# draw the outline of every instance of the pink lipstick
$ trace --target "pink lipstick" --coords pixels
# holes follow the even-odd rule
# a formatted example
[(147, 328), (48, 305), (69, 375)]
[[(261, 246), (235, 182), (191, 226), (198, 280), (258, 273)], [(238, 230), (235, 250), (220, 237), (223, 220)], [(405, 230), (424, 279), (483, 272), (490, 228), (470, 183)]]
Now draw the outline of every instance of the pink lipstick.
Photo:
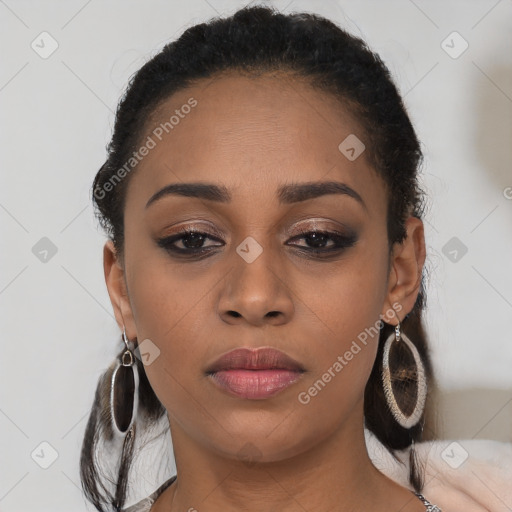
[(233, 350), (223, 355), (207, 368), (206, 373), (219, 388), (232, 396), (247, 399), (265, 399), (273, 396), (285, 389), (300, 379), (305, 369), (296, 361), (281, 351), (268, 347), (263, 347), (258, 349), (241, 348)]

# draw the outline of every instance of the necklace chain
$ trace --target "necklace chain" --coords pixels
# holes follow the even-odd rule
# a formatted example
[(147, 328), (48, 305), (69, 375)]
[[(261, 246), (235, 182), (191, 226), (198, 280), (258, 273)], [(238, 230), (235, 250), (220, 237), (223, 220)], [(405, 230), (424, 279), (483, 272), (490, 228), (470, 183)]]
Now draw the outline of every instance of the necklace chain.
[(415, 492), (414, 493), (422, 502), (427, 508), (426, 507), (426, 512), (443, 512), (440, 508), (435, 505), (431, 504), (422, 494)]

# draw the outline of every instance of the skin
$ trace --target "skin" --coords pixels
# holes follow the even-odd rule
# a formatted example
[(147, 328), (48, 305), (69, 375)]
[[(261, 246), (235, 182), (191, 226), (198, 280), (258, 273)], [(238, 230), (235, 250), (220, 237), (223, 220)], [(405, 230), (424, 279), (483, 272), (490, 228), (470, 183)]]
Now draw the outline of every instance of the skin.
[[(110, 240), (104, 247), (105, 279), (117, 322), (131, 340), (151, 340), (161, 352), (145, 369), (153, 389), (168, 412), (179, 479), (158, 498), (151, 511), (228, 510), (302, 512), (306, 510), (425, 511), (419, 499), (375, 469), (368, 456), (363, 435), (363, 393), (376, 356), (376, 336), (306, 405), (296, 399), (324, 374), (362, 332), (382, 318), (394, 326), (412, 309), (418, 293), (425, 256), (423, 224), (417, 217), (407, 219), (407, 239), (389, 252), (386, 228), (386, 187), (364, 154), (350, 162), (337, 147), (352, 132), (364, 141), (363, 129), (336, 98), (283, 75), (252, 78), (228, 73), (200, 82), (169, 97), (152, 116), (143, 139), (192, 97), (199, 103), (143, 158), (130, 178), (126, 199), (124, 259), (117, 256)], [(214, 386), (203, 370), (222, 354), (237, 347), (271, 346), (287, 353), (307, 368), (299, 381), (273, 397), (263, 400), (246, 400), (229, 396)], [(293, 204), (280, 204), (275, 193), (284, 183), (328, 180), (346, 183), (362, 197), (365, 207), (348, 195), (330, 194)], [(227, 187), (233, 198), (227, 203), (170, 194), (144, 208), (151, 195), (170, 183), (206, 181)], [(203, 247), (212, 247), (206, 257), (177, 257), (157, 245), (156, 240), (176, 233), (188, 225), (215, 237), (205, 239)], [(315, 244), (297, 229), (355, 231), (357, 243), (327, 258), (305, 255)], [(235, 250), (250, 235), (264, 251), (249, 264)], [(258, 460), (248, 464), (242, 455), (257, 452)], [(178, 248), (194, 247), (187, 238), (176, 241)]]

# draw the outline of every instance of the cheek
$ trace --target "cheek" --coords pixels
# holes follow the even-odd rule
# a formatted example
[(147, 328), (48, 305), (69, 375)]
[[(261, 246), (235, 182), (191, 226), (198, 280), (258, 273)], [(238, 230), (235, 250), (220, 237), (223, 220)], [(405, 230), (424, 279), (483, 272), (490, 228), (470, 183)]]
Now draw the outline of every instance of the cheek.
[(154, 352), (158, 354), (145, 369), (151, 385), (159, 399), (168, 410), (172, 410), (190, 406), (190, 398), (194, 393), (193, 388), (203, 376), (202, 369), (209, 349), (215, 350), (212, 334), (211, 322), (214, 315), (211, 293), (218, 287), (219, 275), (213, 271), (200, 273), (202, 277), (188, 269), (186, 263), (181, 267), (171, 263), (157, 250), (153, 250), (144, 255), (137, 256), (133, 255), (129, 286), (131, 307), (137, 329), (137, 337), (140, 343), (149, 338)]
[[(368, 328), (375, 325), (379, 319), (386, 293), (387, 271), (387, 259), (385, 253), (386, 241), (374, 238), (370, 241), (366, 238), (361, 239), (354, 251), (337, 264), (323, 271), (320, 269), (314, 277), (297, 277), (303, 284), (298, 295), (302, 297), (305, 303), (316, 318), (317, 327), (322, 327), (333, 338), (348, 343)], [(343, 349), (343, 344), (334, 342), (338, 349)]]
[(333, 269), (328, 276), (316, 280), (322, 283), (315, 294), (305, 284), (301, 293), (310, 312), (311, 321), (306, 322), (309, 339), (314, 340), (314, 356), (310, 374), (302, 386), (297, 401), (305, 406), (310, 413), (329, 414), (330, 404), (336, 403), (341, 416), (362, 398), (366, 384), (375, 360), (378, 344), (382, 306), (386, 295), (387, 260), (386, 256), (387, 241), (375, 235), (370, 242), (368, 238), (361, 240), (356, 252), (342, 262), (338, 269)]

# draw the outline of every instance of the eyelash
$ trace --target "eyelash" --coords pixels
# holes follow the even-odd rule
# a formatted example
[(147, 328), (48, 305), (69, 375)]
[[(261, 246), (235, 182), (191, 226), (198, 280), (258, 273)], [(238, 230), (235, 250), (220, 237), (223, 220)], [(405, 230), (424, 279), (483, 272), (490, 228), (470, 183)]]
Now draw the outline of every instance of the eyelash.
[[(334, 246), (327, 249), (315, 249), (299, 247), (299, 251), (304, 252), (322, 257), (328, 256), (334, 253), (338, 254), (344, 250), (354, 245), (357, 240), (357, 236), (352, 233), (347, 235), (334, 231), (299, 229), (299, 235), (293, 237), (289, 240), (295, 240), (309, 237), (314, 234), (326, 237), (335, 242)], [(202, 236), (203, 240), (208, 239), (219, 241), (219, 239), (208, 234), (208, 233), (193, 229), (187, 228), (178, 233), (157, 240), (157, 245), (167, 251), (179, 256), (181, 255), (190, 257), (203, 255), (212, 251), (208, 248), (192, 248), (182, 249), (175, 246), (175, 242), (179, 241), (191, 235)], [(220, 246), (211, 246), (215, 248)]]

